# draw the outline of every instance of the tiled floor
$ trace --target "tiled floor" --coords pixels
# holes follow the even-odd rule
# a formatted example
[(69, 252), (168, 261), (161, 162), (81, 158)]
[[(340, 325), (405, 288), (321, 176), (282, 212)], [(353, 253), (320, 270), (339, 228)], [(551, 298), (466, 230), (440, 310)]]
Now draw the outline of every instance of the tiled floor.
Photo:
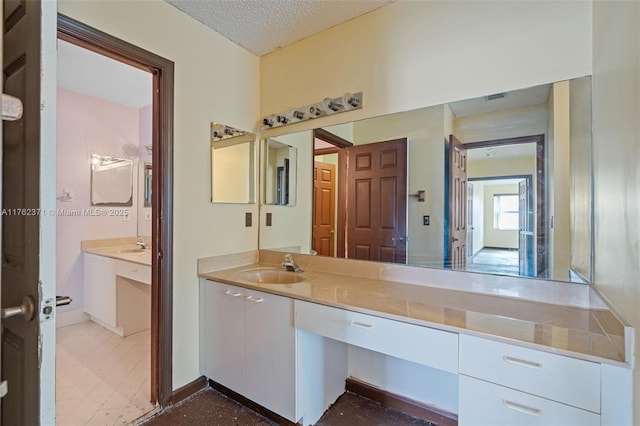
[(467, 265), (466, 271), (489, 273), (511, 275), (519, 275), (519, 254), (518, 250), (482, 248), (479, 252), (475, 254), (471, 263)]
[(56, 426), (106, 425), (118, 425), (127, 424), (153, 409), (150, 399), (150, 334), (148, 330), (123, 338), (92, 322), (89, 321), (57, 329), (56, 346)]
[[(197, 425), (220, 426), (276, 426), (276, 424), (214, 390), (208, 388), (195, 394), (178, 404), (169, 408), (142, 424), (144, 426), (186, 426)], [(428, 426), (430, 423), (391, 409), (386, 409), (379, 404), (355, 394), (347, 392), (340, 397), (325, 413), (315, 426), (407, 426), (411, 425)]]

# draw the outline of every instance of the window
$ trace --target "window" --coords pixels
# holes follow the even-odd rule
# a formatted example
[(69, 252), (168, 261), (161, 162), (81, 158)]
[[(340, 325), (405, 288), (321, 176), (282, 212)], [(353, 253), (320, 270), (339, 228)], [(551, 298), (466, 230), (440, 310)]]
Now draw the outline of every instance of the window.
[(519, 230), (519, 198), (518, 194), (494, 194), (494, 230)]

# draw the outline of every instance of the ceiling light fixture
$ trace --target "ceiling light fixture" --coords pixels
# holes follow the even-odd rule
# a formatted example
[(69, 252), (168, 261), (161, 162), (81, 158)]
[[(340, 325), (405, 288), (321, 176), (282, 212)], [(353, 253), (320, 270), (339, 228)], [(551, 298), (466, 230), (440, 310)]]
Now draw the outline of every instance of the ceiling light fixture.
[(246, 132), (226, 125), (214, 122), (211, 122), (211, 140), (214, 142), (235, 137), (242, 136), (246, 134)]
[(260, 130), (265, 130), (282, 126), (296, 123), (328, 115), (354, 110), (362, 108), (363, 102), (363, 92), (353, 93), (345, 93), (342, 97), (330, 98), (326, 98), (321, 102), (315, 103), (274, 114), (263, 117)]

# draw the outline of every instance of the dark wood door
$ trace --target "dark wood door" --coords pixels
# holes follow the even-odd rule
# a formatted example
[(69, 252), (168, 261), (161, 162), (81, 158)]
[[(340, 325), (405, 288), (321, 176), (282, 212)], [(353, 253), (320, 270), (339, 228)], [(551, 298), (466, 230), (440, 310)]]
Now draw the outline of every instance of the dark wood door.
[(3, 59), (3, 91), (22, 100), (24, 107), (23, 117), (19, 121), (3, 122), (2, 174), (2, 246), (1, 287), (3, 308), (22, 305), (24, 297), (31, 297), (36, 305), (35, 318), (28, 321), (21, 315), (2, 320), (2, 379), (8, 381), (8, 393), (2, 400), (2, 425), (39, 425), (39, 358), (38, 354), (39, 328), (38, 314), (39, 256), (40, 102), (40, 29), (41, 1), (16, 1), (4, 0), (3, 5), (4, 44)]
[(449, 243), (450, 265), (452, 269), (465, 269), (467, 254), (466, 250), (467, 234), (467, 152), (464, 146), (456, 137), (451, 134), (449, 144), (449, 199), (450, 203), (449, 218)]
[(328, 163), (315, 161), (314, 164), (314, 195), (312, 245), (312, 249), (316, 251), (318, 255), (329, 256), (334, 256), (335, 252), (334, 248), (335, 244), (335, 204), (336, 172), (336, 165)]
[(347, 149), (347, 231), (346, 240), (348, 258), (398, 263), (406, 263), (406, 246), (407, 236), (406, 232), (407, 174), (407, 139), (400, 139), (351, 147)]

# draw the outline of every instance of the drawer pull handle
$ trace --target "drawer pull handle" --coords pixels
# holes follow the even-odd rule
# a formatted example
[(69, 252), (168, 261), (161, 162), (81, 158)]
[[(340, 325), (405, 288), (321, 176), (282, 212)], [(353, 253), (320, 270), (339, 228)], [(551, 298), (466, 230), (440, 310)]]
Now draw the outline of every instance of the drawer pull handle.
[(247, 296), (246, 299), (253, 302), (258, 303), (265, 301), (263, 300), (265, 299), (258, 297), (260, 298), (255, 298), (252, 296)]
[(526, 414), (532, 416), (536, 416), (538, 417), (542, 415), (542, 410), (524, 405), (504, 399), (503, 400), (503, 404), (506, 408)]
[(352, 326), (367, 329), (372, 329), (373, 327), (373, 325), (372, 324), (368, 324), (356, 321), (351, 321), (350, 323)]
[(225, 291), (225, 294), (234, 297), (238, 297), (242, 295), (242, 293), (238, 292), (233, 292), (229, 290)]
[(512, 357), (505, 355), (504, 357), (503, 355), (503, 360), (508, 363), (533, 369), (535, 369), (539, 370), (543, 368), (542, 364), (530, 361), (520, 359)]

